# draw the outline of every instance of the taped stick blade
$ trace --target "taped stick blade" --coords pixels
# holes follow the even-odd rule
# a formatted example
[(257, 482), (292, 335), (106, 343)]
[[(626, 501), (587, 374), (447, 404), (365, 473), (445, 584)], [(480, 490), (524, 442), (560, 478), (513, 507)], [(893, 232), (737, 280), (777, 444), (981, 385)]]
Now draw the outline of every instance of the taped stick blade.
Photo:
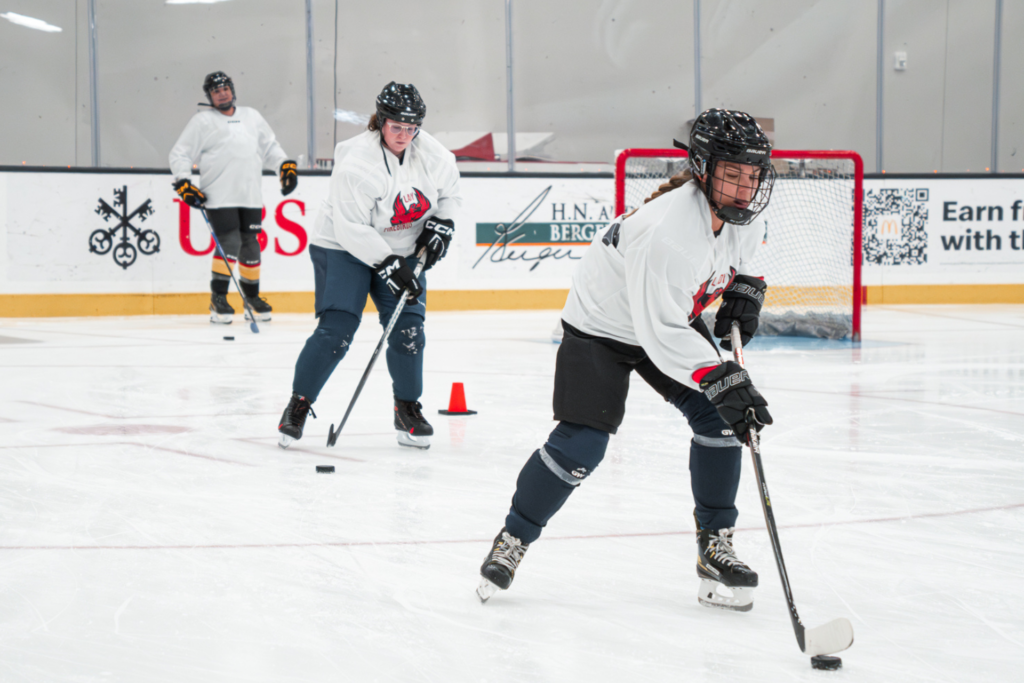
[(852, 623), (846, 618), (838, 618), (821, 626), (804, 630), (804, 653), (811, 656), (826, 655), (843, 651), (852, 645), (854, 638)]

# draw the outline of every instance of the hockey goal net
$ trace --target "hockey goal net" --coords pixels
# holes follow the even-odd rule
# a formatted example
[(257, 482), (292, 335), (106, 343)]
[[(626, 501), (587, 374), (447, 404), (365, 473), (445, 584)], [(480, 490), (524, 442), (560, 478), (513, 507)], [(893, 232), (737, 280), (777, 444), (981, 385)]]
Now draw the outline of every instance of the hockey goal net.
[[(763, 214), (768, 233), (755, 258), (752, 269), (769, 284), (758, 334), (860, 340), (861, 291), (861, 229), (863, 166), (860, 156), (854, 152), (822, 151), (772, 151), (772, 161), (777, 177), (768, 207)], [(638, 207), (667, 179), (687, 167), (686, 151), (675, 149), (627, 149), (618, 154), (615, 173), (616, 189), (616, 216)]]

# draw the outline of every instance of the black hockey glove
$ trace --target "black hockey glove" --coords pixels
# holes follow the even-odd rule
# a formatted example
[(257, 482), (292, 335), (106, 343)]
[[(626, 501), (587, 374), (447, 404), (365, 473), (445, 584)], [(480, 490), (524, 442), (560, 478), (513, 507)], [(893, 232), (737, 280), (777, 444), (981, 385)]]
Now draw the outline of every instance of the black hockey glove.
[(746, 346), (755, 335), (759, 324), (759, 315), (764, 301), (767, 284), (761, 279), (744, 275), (736, 275), (730, 285), (722, 295), (723, 301), (717, 313), (714, 329), (714, 336), (721, 338), (720, 344), (723, 349), (732, 350), (730, 334), (733, 321), (740, 323), (741, 345)]
[(731, 426), (734, 433), (741, 441), (745, 441), (748, 428), (747, 416), (749, 408), (754, 410), (755, 430), (759, 432), (763, 425), (768, 425), (774, 423), (767, 409), (767, 402), (752, 384), (747, 371), (734, 361), (726, 361), (713, 369), (701, 378), (699, 385), (701, 390), (716, 408), (724, 421)]
[(204, 194), (187, 179), (183, 179), (174, 183), (174, 189), (182, 201), (190, 206), (197, 208), (202, 208), (206, 199)]
[(280, 171), (281, 193), (286, 196), (296, 189), (297, 185), (297, 162), (290, 160), (286, 160), (281, 164)]
[(423, 288), (404, 257), (393, 254), (382, 261), (375, 269), (376, 274), (381, 278), (396, 297), (400, 297), (403, 291), (407, 293), (409, 304), (414, 305), (418, 302), (417, 297), (423, 293)]
[(417, 253), (420, 247), (426, 247), (424, 271), (432, 268), (446, 254), (454, 232), (454, 222), (449, 219), (442, 219), (430, 218), (426, 222), (422, 231), (416, 241)]

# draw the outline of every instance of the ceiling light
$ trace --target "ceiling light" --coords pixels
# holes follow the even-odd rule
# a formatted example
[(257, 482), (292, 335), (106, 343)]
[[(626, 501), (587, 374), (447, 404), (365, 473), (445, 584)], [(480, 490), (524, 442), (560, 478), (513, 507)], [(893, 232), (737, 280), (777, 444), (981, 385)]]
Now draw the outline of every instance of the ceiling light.
[(0, 15), (3, 18), (14, 24), (41, 31), (48, 32), (62, 32), (61, 28), (50, 24), (40, 19), (22, 15), (12, 12), (7, 12)]

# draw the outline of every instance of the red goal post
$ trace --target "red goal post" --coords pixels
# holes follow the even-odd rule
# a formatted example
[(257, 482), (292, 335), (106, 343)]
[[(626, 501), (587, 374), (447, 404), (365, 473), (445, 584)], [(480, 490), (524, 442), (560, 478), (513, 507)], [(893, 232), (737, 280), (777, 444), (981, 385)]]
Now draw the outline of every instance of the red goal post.
[[(752, 265), (769, 284), (759, 334), (861, 339), (863, 161), (857, 153), (849, 151), (808, 151), (772, 150), (772, 161), (777, 177), (768, 208), (763, 212), (768, 234)], [(679, 149), (627, 149), (617, 154), (615, 173), (616, 216), (636, 208), (668, 178), (686, 168), (686, 152)]]

